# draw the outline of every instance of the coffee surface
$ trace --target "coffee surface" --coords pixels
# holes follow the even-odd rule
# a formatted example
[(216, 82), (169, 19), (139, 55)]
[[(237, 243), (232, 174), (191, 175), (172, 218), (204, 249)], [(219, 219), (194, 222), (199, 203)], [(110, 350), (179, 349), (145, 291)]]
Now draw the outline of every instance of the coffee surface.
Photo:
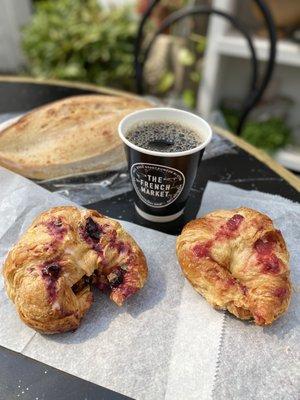
[(176, 122), (158, 121), (152, 121), (139, 124), (129, 130), (126, 136), (129, 141), (134, 144), (145, 149), (162, 152), (179, 152), (188, 150), (196, 147), (202, 143), (203, 141), (198, 133), (189, 127)]

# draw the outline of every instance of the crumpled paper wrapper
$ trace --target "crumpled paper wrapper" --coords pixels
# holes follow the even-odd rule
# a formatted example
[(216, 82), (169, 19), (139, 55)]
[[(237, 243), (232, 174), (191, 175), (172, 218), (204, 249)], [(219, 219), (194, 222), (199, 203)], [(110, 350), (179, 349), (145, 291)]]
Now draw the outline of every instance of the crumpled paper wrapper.
[[(0, 345), (4, 346), (69, 373), (137, 399), (154, 400), (211, 399), (223, 319), (223, 314), (215, 311), (199, 296), (183, 278), (175, 254), (175, 237), (148, 229), (129, 223), (121, 222), (133, 237), (137, 239), (147, 258), (149, 269), (149, 278), (144, 288), (121, 308), (112, 303), (105, 295), (97, 291), (94, 303), (76, 332), (49, 336), (39, 334), (29, 328), (20, 321), (13, 305), (6, 295), (2, 276), (0, 280), (0, 320), (6, 322), (0, 324)], [(0, 168), (0, 184), (2, 191), (0, 201), (0, 262), (3, 262), (8, 251), (32, 221), (36, 215), (52, 206), (72, 203), (51, 193), (22, 177)]]
[(228, 399), (267, 400), (271, 399), (298, 400), (300, 396), (300, 205), (278, 196), (252, 191), (241, 190), (229, 185), (210, 182), (205, 191), (202, 202), (201, 215), (219, 208), (236, 208), (242, 206), (250, 207), (267, 214), (273, 219), (275, 226), (280, 229), (286, 241), (291, 256), (290, 264), (293, 287), (292, 299), (288, 311), (270, 326), (264, 327), (259, 327), (250, 322), (243, 322), (226, 313), (224, 323), (213, 395), (213, 399)]

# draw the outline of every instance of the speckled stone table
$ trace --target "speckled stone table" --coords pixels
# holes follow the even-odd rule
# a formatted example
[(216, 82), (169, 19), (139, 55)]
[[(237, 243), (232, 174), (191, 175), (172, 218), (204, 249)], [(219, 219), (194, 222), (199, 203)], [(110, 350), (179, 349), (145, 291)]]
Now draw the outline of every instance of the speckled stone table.
[[(88, 207), (97, 209), (112, 217), (126, 220), (175, 235), (179, 232), (184, 224), (195, 216), (199, 208), (203, 192), (208, 180), (228, 183), (247, 190), (255, 189), (261, 191), (280, 195), (300, 203), (300, 180), (282, 167), (277, 164), (269, 157), (233, 135), (217, 127), (214, 127), (215, 139), (202, 162), (188, 202), (184, 216), (180, 219), (173, 223), (157, 225), (140, 219), (134, 212), (132, 191), (128, 190), (121, 194), (108, 199), (89, 204)], [(14, 400), (18, 399), (27, 400), (63, 400), (126, 399), (126, 397), (106, 389), (67, 374), (6, 349), (0, 347), (0, 400)], [(28, 78), (0, 77), (0, 114), (18, 114), (49, 102), (66, 97), (81, 94), (96, 93), (121, 94), (119, 92), (90, 85), (51, 81), (39, 81)]]

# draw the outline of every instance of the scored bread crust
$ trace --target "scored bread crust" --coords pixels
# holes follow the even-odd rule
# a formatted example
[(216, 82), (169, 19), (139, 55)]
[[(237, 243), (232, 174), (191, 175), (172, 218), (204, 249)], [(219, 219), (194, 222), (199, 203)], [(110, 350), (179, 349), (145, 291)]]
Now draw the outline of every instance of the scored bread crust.
[(254, 319), (255, 323), (259, 325), (271, 324), (275, 319), (287, 310), (291, 295), (291, 285), (289, 277), (289, 255), (281, 232), (275, 229), (271, 219), (267, 216), (249, 208), (239, 208), (231, 210), (217, 210), (191, 222), (186, 225), (177, 240), (177, 256), (183, 272), (198, 293), (204, 296), (207, 301), (216, 308), (226, 309), (240, 319)]
[(147, 264), (142, 251), (134, 240), (122, 227), (119, 223), (92, 210), (80, 210), (75, 207), (63, 206), (49, 209), (39, 215), (18, 242), (10, 251), (5, 262), (3, 271), (5, 284), (8, 296), (14, 302), (20, 317), (27, 325), (43, 333), (51, 333), (64, 332), (76, 329), (85, 313), (90, 307), (93, 301), (92, 286), (96, 285), (99, 289), (110, 291), (110, 297), (116, 304), (121, 305), (130, 296), (142, 288), (147, 278)]
[(12, 125), (0, 132), (0, 165), (32, 179), (47, 179), (87, 172), (100, 171), (113, 167), (125, 161), (125, 156), (122, 143), (118, 135), (117, 128), (119, 123), (123, 117), (136, 110), (151, 107), (150, 102), (139, 98), (104, 95), (82, 95), (66, 98), (40, 107), (26, 114)]

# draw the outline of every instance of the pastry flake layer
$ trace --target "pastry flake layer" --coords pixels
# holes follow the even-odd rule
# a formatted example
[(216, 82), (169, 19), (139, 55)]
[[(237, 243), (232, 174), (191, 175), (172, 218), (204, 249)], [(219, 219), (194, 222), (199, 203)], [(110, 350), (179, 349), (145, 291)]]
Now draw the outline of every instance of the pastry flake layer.
[(39, 215), (18, 242), (10, 251), (5, 262), (3, 271), (7, 293), (10, 299), (14, 302), (21, 319), (29, 326), (43, 333), (51, 333), (64, 332), (76, 329), (79, 325), (82, 318), (93, 302), (92, 286), (107, 291), (114, 302), (121, 306), (127, 298), (144, 286), (148, 273), (146, 261), (142, 251), (134, 240), (122, 227), (119, 223), (92, 210), (80, 210), (75, 207), (66, 206), (52, 208)]
[(186, 225), (177, 240), (177, 254), (183, 273), (193, 286), (210, 304), (219, 309), (226, 309), (237, 317), (243, 319), (253, 319), (257, 325), (268, 325), (287, 310), (291, 295), (291, 285), (289, 275), (289, 256), (285, 242), (280, 231), (275, 229), (271, 219), (267, 216), (249, 208), (240, 208), (232, 210), (217, 210), (191, 222)]

